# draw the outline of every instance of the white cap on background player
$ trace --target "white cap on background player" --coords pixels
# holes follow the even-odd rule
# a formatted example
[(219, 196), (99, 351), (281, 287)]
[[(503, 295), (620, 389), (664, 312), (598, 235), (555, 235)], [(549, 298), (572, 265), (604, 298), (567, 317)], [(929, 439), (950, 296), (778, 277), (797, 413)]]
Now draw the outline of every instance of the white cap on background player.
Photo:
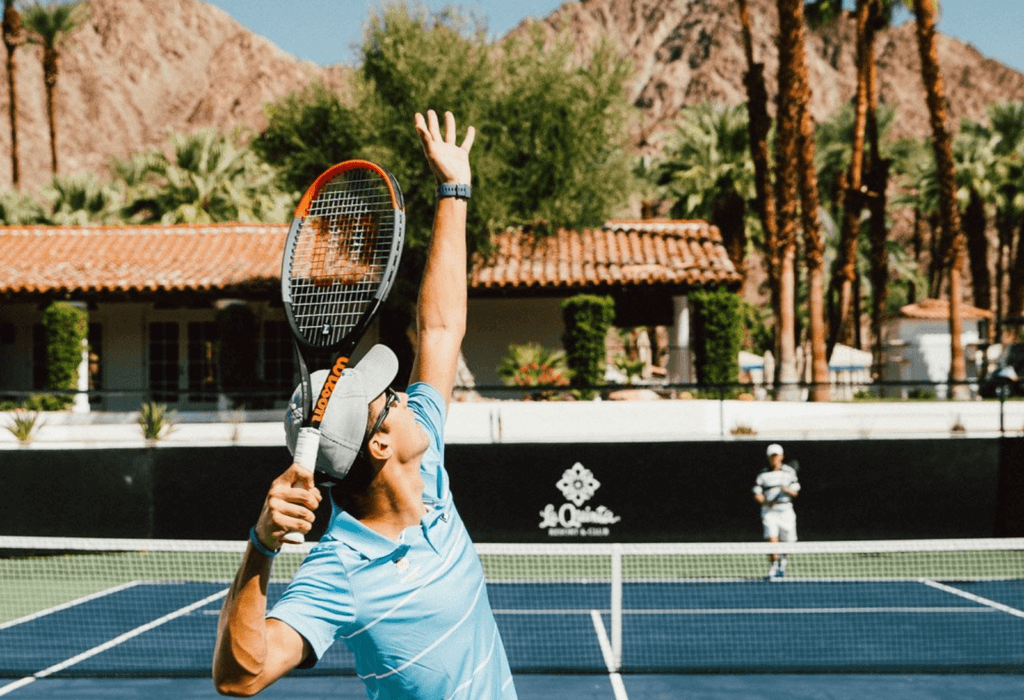
[(776, 443), (772, 443), (767, 448), (767, 456), (770, 457), (774, 455), (783, 455), (784, 451), (781, 445)]

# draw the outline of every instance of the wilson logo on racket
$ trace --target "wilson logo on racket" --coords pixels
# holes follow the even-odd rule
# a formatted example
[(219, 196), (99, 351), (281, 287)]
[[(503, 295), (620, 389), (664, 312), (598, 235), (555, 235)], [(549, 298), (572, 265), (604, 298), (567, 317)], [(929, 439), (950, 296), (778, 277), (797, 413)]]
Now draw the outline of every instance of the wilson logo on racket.
[(322, 422), (324, 413), (329, 402), (329, 398), (348, 363), (349, 357), (338, 357), (335, 362), (328, 377), (326, 378), (324, 387), (318, 400), (313, 410), (312, 419), (318, 422)]
[(309, 255), (309, 278), (316, 287), (323, 287), (335, 284), (351, 285), (378, 280), (381, 272), (379, 262), (375, 268), (374, 253), (377, 249), (377, 239), (381, 217), (372, 213), (364, 213), (355, 215), (341, 214), (336, 216), (311, 218), (307, 223), (313, 230), (312, 249)]

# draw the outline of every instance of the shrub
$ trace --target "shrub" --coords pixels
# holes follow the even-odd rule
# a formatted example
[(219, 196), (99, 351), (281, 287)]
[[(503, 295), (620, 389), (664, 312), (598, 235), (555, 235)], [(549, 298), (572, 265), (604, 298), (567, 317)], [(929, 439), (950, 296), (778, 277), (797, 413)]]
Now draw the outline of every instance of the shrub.
[[(52, 390), (75, 390), (78, 386), (78, 369), (82, 359), (82, 352), (88, 331), (88, 313), (67, 302), (53, 302), (44, 310), (42, 320), (46, 336), (46, 352), (48, 388)], [(54, 411), (66, 408), (73, 402), (72, 396), (60, 396), (55, 403)]]
[[(614, 318), (614, 301), (609, 296), (577, 295), (564, 301), (562, 305), (563, 320), (565, 328), (563, 342), (566, 352), (571, 386), (588, 387), (603, 383), (605, 368), (605, 338)], [(583, 388), (574, 392), (580, 399), (591, 399), (596, 393), (593, 389)]]
[[(525, 344), (511, 344), (508, 349), (509, 353), (502, 361), (497, 370), (498, 376), (506, 385), (524, 387), (553, 386), (564, 386), (568, 383), (565, 351), (548, 349), (537, 343), (527, 343)], [(558, 391), (539, 391), (531, 393), (532, 398), (545, 399), (557, 398)]]
[(614, 366), (627, 377), (627, 382), (631, 384), (642, 378), (645, 365), (644, 359), (631, 360), (625, 354), (619, 354), (614, 359)]
[(714, 386), (737, 384), (739, 377), (738, 356), (742, 341), (742, 324), (740, 295), (720, 287), (712, 289), (698, 290), (689, 295), (691, 306), (691, 345), (693, 349), (697, 379), (700, 384)]
[(147, 441), (157, 441), (167, 436), (174, 430), (176, 413), (168, 410), (166, 405), (153, 402), (146, 402), (140, 408), (138, 422), (142, 430), (143, 436)]
[(39, 420), (39, 415), (35, 412), (22, 409), (16, 409), (11, 419), (11, 424), (4, 426), (8, 431), (17, 438), (22, 445), (28, 445), (33, 438), (36, 430), (44, 425), (44, 421)]

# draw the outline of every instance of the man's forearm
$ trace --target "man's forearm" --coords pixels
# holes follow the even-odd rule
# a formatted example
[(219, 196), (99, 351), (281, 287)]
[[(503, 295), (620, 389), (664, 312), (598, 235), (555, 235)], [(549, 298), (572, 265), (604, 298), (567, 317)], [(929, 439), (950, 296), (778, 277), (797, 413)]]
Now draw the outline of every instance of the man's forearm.
[(461, 337), (465, 332), (467, 301), (466, 263), (466, 224), (467, 202), (461, 199), (448, 197), (438, 201), (431, 241), (418, 299), (417, 314), (419, 332), (446, 331)]
[(454, 389), (459, 355), (466, 328), (467, 299), (465, 223), (467, 203), (461, 199), (443, 198), (437, 204), (433, 233), (417, 302), (417, 350), (412, 373), (412, 381), (424, 381), (432, 385), (448, 400)]
[(213, 664), (214, 683), (219, 692), (229, 694), (252, 694), (254, 681), (263, 673), (267, 654), (266, 631), (266, 595), (271, 569), (271, 559), (260, 554), (250, 545), (247, 549), (243, 562), (229, 590), (220, 614)]

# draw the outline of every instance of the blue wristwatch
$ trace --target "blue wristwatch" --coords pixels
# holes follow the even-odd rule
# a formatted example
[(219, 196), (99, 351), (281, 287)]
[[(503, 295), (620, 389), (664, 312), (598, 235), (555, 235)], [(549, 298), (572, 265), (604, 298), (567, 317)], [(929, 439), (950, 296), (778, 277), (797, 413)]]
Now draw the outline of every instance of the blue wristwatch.
[(268, 558), (274, 558), (281, 550), (272, 550), (265, 546), (257, 535), (255, 525), (250, 529), (249, 538), (251, 544), (257, 552)]
[(472, 189), (470, 184), (455, 184), (445, 183), (437, 186), (435, 192), (436, 198), (438, 199), (450, 197), (459, 198), (467, 200), (471, 198)]

